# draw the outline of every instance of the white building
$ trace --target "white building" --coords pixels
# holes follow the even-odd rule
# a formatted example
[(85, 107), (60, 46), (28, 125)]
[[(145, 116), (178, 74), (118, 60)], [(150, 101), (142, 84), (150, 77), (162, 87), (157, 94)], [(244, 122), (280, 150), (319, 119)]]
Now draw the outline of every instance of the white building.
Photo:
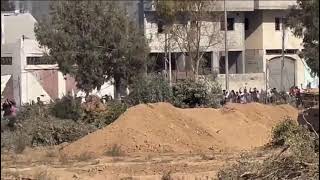
[[(282, 48), (282, 21), (286, 16), (289, 11), (289, 7), (295, 4), (297, 0), (244, 0), (238, 1), (230, 0), (226, 0), (226, 9), (228, 13), (228, 29), (227, 33), (229, 62), (229, 78), (230, 89), (237, 89), (245, 86), (265, 89), (267, 81), (269, 88), (275, 88), (280, 89), (280, 67)], [(283, 80), (285, 88), (287, 90), (293, 85), (306, 87), (307, 83), (315, 79), (309, 77), (310, 71), (303, 59), (298, 56), (298, 52), (303, 48), (302, 44), (302, 40), (294, 36), (290, 29), (285, 29), (285, 64), (283, 72), (284, 76)], [(164, 66), (163, 60), (165, 45), (164, 40), (166, 35), (159, 30), (162, 26), (157, 18), (155, 9), (151, 2), (144, 3), (144, 20), (143, 24), (145, 35), (150, 41), (151, 55), (157, 58), (163, 68)], [(218, 79), (224, 88), (225, 84), (224, 76), (225, 71), (224, 60), (224, 38), (219, 45), (205, 49), (208, 55), (204, 61), (208, 61), (207, 65), (211, 72), (215, 71), (219, 72)], [(173, 69), (172, 74), (174, 80), (179, 79), (179, 75), (183, 74), (187, 71), (185, 67), (178, 67), (182, 64), (186, 64), (186, 59), (179, 48), (171, 48), (172, 56), (172, 65)], [(223, 1), (216, 1), (211, 9), (218, 11), (224, 11)], [(208, 24), (214, 28), (218, 28), (223, 27), (223, 22), (219, 20), (213, 20)], [(217, 31), (223, 39), (224, 30), (222, 28)]]
[[(2, 30), (1, 43), (1, 95), (5, 98), (13, 99), (20, 105), (34, 101), (36, 102), (37, 97), (46, 102), (60, 98), (69, 92), (72, 93), (83, 94), (76, 87), (76, 83), (73, 78), (68, 75), (64, 77), (62, 73), (58, 71), (57, 63), (49, 62), (42, 58), (44, 51), (45, 50), (40, 48), (38, 43), (35, 38), (34, 27), (36, 21), (30, 13), (10, 13), (1, 13), (1, 32)], [(99, 92), (96, 91), (92, 92), (99, 95), (103, 95), (107, 94), (113, 96), (114, 88), (110, 83), (106, 83)]]

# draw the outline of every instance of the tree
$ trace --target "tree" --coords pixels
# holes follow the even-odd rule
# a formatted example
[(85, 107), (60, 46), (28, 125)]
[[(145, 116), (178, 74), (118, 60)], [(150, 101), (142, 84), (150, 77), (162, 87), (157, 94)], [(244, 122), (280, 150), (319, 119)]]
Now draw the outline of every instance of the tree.
[(197, 79), (199, 72), (199, 68), (204, 56), (207, 51), (213, 51), (223, 41), (222, 35), (220, 32), (220, 20), (222, 13), (217, 11), (212, 11), (216, 6), (215, 1), (199, 0), (195, 0), (191, 1), (189, 0), (171, 1), (157, 0), (155, 4), (157, 15), (160, 20), (160, 23), (164, 24), (166, 33), (169, 34), (168, 41), (169, 43), (168, 48), (179, 49), (187, 58), (189, 62), (191, 71), (192, 71), (195, 79)]
[(135, 25), (127, 15), (125, 9), (119, 7), (114, 2), (106, 1), (54, 1), (51, 7), (50, 20), (46, 22), (40, 22), (35, 27), (36, 37), (42, 47), (49, 49), (45, 58), (49, 58), (58, 63), (60, 71), (64, 74), (69, 74), (74, 77), (77, 83), (77, 87), (88, 94), (95, 88), (99, 89), (106, 81), (113, 80), (117, 92), (115, 96), (119, 98), (119, 90), (123, 82), (130, 83), (133, 77), (137, 76), (144, 71), (145, 61), (148, 50), (145, 40)]
[(293, 6), (288, 16), (288, 21), (287, 25), (293, 29), (294, 34), (298, 37), (303, 37), (303, 44), (304, 48), (302, 52), (303, 57), (313, 73), (315, 75), (319, 76), (319, 0), (297, 0), (297, 5)]
[(1, 11), (11, 11), (15, 10), (15, 7), (12, 1), (8, 0), (1, 0)]

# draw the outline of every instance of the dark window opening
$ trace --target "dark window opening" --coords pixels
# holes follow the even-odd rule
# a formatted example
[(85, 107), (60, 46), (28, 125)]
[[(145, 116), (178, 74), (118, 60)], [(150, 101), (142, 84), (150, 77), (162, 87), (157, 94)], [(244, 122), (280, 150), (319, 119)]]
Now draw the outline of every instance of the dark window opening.
[(164, 27), (163, 22), (159, 21), (157, 24), (158, 28), (158, 33), (163, 33), (164, 31)]
[(40, 57), (27, 57), (27, 65), (45, 65), (50, 64), (54, 64), (56, 63), (51, 60), (46, 58)]
[(200, 62), (199, 73), (199, 74), (203, 75), (207, 75), (211, 74), (211, 53), (207, 52), (206, 51), (203, 55), (203, 56)]
[(147, 72), (149, 73), (158, 72), (156, 73), (161, 72), (165, 69), (164, 53), (150, 53), (149, 56), (149, 61), (147, 69)]
[(276, 17), (275, 20), (275, 30), (280, 30), (280, 18)]
[(1, 57), (1, 65), (12, 65), (12, 57)]
[(221, 56), (219, 62), (219, 74), (225, 74), (225, 56)]
[[(234, 30), (234, 18), (227, 18), (227, 30), (230, 31)], [(220, 24), (221, 26), (221, 30), (224, 31), (225, 30), (224, 25), (225, 27), (224, 23), (224, 19), (223, 17)]]
[(245, 18), (245, 30), (249, 30), (249, 19), (247, 18)]
[(176, 70), (177, 69), (176, 66), (176, 62), (180, 54), (178, 53), (171, 53), (171, 68), (172, 70)]
[[(280, 49), (274, 49), (270, 50), (266, 50), (266, 54), (268, 55), (275, 54), (282, 54), (282, 50)], [(296, 49), (288, 49), (283, 52), (286, 54), (297, 54), (298, 50)]]

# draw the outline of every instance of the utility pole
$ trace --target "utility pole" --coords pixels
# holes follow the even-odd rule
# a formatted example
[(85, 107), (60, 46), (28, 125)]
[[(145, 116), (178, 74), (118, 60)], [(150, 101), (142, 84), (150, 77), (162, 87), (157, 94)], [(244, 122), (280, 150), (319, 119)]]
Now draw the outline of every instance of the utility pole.
[[(168, 55), (169, 57), (168, 56), (169, 64), (169, 82), (170, 88), (172, 85), (172, 74), (171, 59), (171, 50), (170, 45), (171, 47), (170, 40), (168, 40)], [(166, 38), (168, 39), (168, 37)]]
[[(169, 72), (167, 70), (167, 58), (168, 54), (167, 39), (167, 32), (165, 32), (165, 51), (164, 64), (165, 68), (164, 66), (165, 70), (165, 73)], [(167, 79), (167, 76), (164, 77)]]
[[(170, 86), (172, 86), (172, 74), (171, 70), (172, 72), (171, 61), (171, 56), (170, 43), (168, 39), (168, 33), (165, 29), (165, 71), (168, 75), (168, 78)], [(170, 65), (168, 66), (167, 67), (167, 62)], [(168, 69), (169, 67), (169, 71)]]
[(280, 90), (283, 91), (284, 91), (283, 80), (283, 72), (284, 66), (285, 54), (284, 50), (285, 52), (285, 31), (284, 18), (281, 19), (282, 27), (281, 26), (282, 30), (282, 52), (281, 67), (281, 73), (280, 86)]
[(224, 0), (224, 28), (225, 34), (224, 32), (225, 46), (225, 78), (226, 90), (229, 90), (229, 73), (228, 68), (229, 70), (228, 63), (228, 57), (227, 40), (227, 15), (226, 4), (226, 0)]
[(268, 59), (266, 59), (267, 64), (266, 62), (265, 78), (265, 96), (266, 94), (265, 98), (265, 102), (267, 105), (268, 101), (267, 103), (267, 97), (268, 93), (267, 95), (268, 91), (268, 68), (269, 70), (268, 63)]

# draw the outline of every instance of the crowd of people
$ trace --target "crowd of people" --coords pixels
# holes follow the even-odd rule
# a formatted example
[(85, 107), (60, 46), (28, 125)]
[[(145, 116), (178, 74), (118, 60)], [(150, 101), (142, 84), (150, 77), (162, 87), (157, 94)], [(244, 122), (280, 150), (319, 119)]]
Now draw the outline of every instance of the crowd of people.
[(298, 106), (302, 104), (301, 94), (301, 90), (296, 86), (289, 89), (291, 90), (287, 93), (283, 94), (280, 92), (275, 88), (270, 89), (266, 91), (266, 90), (261, 89), (260, 91), (256, 88), (249, 88), (249, 91), (245, 86), (244, 88), (240, 88), (238, 91), (232, 90), (231, 91), (223, 90), (223, 94), (224, 98), (221, 103), (223, 105), (227, 103), (227, 102), (234, 103), (239, 103), (243, 104), (252, 102), (267, 103), (274, 103), (280, 100), (287, 102), (288, 102), (289, 98), (295, 98), (296, 104)]

